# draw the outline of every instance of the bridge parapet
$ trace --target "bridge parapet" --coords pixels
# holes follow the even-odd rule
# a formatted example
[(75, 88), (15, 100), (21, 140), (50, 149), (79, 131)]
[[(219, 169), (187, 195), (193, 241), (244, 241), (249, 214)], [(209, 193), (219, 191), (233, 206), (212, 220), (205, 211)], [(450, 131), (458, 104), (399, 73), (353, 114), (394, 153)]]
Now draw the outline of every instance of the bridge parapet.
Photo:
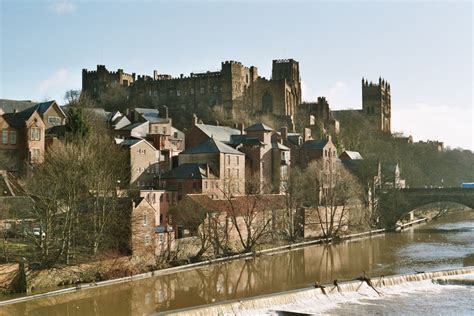
[(427, 204), (438, 202), (451, 202), (461, 204), (474, 209), (474, 188), (457, 188), (416, 188), (396, 190), (395, 189), (380, 193), (379, 198), (379, 213), (384, 224), (389, 228), (393, 228), (398, 220), (414, 209)]

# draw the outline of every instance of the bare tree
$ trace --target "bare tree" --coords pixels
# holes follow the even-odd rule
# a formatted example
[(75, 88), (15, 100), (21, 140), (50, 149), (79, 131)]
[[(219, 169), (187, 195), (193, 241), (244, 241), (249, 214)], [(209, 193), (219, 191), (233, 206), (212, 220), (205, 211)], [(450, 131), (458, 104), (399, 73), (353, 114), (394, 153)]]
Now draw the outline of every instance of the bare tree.
[(306, 201), (314, 212), (317, 217), (322, 236), (326, 238), (330, 238), (338, 235), (347, 229), (350, 206), (361, 200), (363, 193), (361, 187), (353, 175), (346, 170), (339, 162), (324, 162), (312, 162), (306, 171)]
[[(261, 192), (248, 193), (241, 195), (237, 194), (238, 191), (234, 190), (236, 179), (227, 179), (223, 192), (224, 198), (227, 204), (225, 210), (232, 223), (244, 252), (249, 252), (254, 250), (256, 246), (260, 244), (265, 237), (271, 234), (271, 226), (273, 218), (271, 208), (271, 198), (260, 194)], [(261, 188), (260, 182), (255, 178), (246, 179), (245, 187)]]

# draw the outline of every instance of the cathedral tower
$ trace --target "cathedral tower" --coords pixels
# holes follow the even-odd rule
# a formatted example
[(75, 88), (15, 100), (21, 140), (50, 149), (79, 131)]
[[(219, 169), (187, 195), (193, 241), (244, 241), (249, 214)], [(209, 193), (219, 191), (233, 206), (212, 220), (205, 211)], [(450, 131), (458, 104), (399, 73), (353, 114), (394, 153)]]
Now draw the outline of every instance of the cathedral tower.
[(391, 131), (391, 99), (390, 84), (380, 77), (378, 83), (368, 82), (366, 79), (362, 78), (362, 106), (364, 115), (376, 124), (376, 128), (380, 131), (390, 133)]

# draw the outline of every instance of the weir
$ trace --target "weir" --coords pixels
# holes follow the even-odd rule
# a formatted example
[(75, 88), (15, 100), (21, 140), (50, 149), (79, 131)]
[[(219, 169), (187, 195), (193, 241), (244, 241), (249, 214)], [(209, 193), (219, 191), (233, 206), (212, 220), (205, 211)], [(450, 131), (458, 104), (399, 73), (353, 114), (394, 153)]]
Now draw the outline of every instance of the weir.
[(384, 289), (398, 285), (415, 282), (430, 280), (434, 283), (445, 284), (459, 284), (471, 285), (473, 279), (450, 279), (449, 277), (457, 276), (474, 273), (474, 266), (448, 270), (410, 274), (406, 274), (383, 277), (372, 278), (370, 283), (374, 286), (373, 290), (366, 281), (355, 280), (351, 281), (337, 282), (337, 285), (333, 284), (290, 291), (245, 299), (229, 301), (221, 303), (206, 305), (199, 308), (183, 309), (167, 312), (166, 315), (211, 315), (234, 314), (251, 314), (258, 310), (271, 309), (280, 306), (283, 310), (275, 310), (276, 313), (285, 313), (284, 307), (288, 305), (289, 307), (294, 304), (302, 304), (309, 301), (315, 304), (329, 300), (333, 297), (351, 293), (362, 293), (367, 294), (371, 293), (382, 294)]

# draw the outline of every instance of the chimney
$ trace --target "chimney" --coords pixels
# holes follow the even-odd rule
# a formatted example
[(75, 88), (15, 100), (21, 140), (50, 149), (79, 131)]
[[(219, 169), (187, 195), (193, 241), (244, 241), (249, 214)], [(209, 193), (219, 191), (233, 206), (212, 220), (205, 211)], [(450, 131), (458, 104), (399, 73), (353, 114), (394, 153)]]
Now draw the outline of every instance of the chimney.
[(134, 200), (132, 200), (132, 209), (133, 211), (136, 207), (136, 204)]
[(15, 107), (13, 110), (13, 114), (16, 114), (17, 113), (17, 109)]
[(192, 126), (196, 126), (194, 125), (198, 124), (198, 118), (196, 114), (194, 113), (193, 112), (192, 121)]
[(209, 177), (210, 172), (209, 165), (210, 164), (206, 164), (206, 177)]
[(217, 126), (219, 126), (219, 121), (217, 119), (215, 122), (216, 127)]
[(153, 74), (153, 78), (154, 80), (158, 80), (159, 74), (158, 70), (154, 70)]
[(288, 133), (288, 128), (286, 127), (282, 127), (280, 130), (281, 137), (283, 141), (287, 141)]
[(329, 133), (327, 136), (327, 138), (328, 142), (332, 142), (332, 137)]
[(244, 134), (245, 126), (244, 128), (244, 123), (239, 123), (238, 126), (239, 131), (240, 129), (240, 134), (242, 135)]
[(168, 120), (169, 116), (168, 106), (164, 105), (163, 106), (165, 114), (165, 118), (167, 118)]
[(293, 116), (290, 116), (290, 128), (291, 132), (295, 132), (295, 125)]

